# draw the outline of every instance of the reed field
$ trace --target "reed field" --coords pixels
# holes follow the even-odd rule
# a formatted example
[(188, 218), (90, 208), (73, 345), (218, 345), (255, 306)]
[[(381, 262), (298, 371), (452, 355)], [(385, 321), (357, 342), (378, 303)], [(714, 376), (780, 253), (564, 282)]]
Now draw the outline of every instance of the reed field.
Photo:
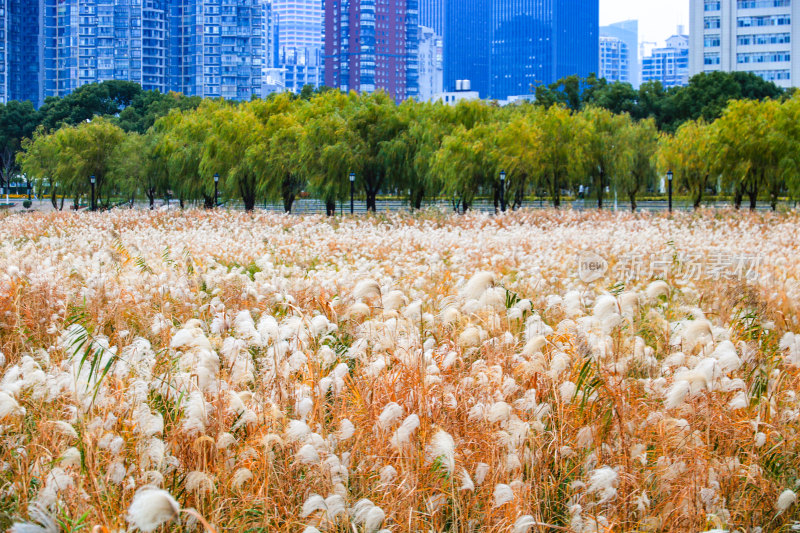
[(561, 210), (523, 211), (499, 215), (391, 214), (352, 218), (211, 211), (157, 212), (138, 210), (13, 215), (0, 218), (0, 527), (19, 533), (68, 531), (393, 532), (771, 532), (800, 530), (800, 219), (796, 213), (743, 213), (731, 209), (667, 215)]

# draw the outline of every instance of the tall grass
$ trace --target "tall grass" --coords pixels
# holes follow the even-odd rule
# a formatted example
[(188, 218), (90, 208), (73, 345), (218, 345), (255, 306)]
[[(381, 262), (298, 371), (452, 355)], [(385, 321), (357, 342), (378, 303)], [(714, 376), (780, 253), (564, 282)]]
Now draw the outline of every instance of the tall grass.
[[(140, 529), (242, 531), (631, 531), (787, 531), (798, 519), (800, 388), (800, 313), (800, 220), (793, 214), (700, 213), (665, 216), (543, 211), (491, 216), (391, 215), (331, 222), (324, 218), (192, 211), (176, 214), (123, 211), (110, 213), (7, 216), (0, 228), (0, 530), (26, 520), (71, 531)], [(611, 266), (605, 277), (588, 284), (580, 280), (577, 261), (582, 250), (600, 254)], [(733, 264), (744, 257), (759, 260), (748, 276)], [(633, 256), (650, 267), (634, 274), (624, 269)], [(729, 267), (696, 272), (700, 264)]]

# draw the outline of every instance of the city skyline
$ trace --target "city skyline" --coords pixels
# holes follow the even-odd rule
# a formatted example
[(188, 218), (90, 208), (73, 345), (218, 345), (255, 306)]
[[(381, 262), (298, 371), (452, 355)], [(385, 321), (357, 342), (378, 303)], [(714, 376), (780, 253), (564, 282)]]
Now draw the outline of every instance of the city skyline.
[(600, 26), (605, 26), (627, 20), (638, 20), (639, 24), (640, 43), (654, 43), (658, 47), (664, 46), (668, 38), (675, 34), (679, 25), (684, 26), (684, 31), (688, 32), (689, 20), (689, 0), (600, 0)]

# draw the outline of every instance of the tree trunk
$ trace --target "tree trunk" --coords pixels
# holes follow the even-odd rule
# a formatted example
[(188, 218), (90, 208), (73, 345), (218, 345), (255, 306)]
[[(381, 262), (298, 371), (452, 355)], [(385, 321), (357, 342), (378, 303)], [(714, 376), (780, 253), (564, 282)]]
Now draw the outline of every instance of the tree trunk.
[(603, 206), (604, 194), (604, 187), (605, 183), (604, 177), (604, 173), (601, 173), (600, 178), (600, 183), (598, 189), (598, 209), (602, 210)]
[(751, 191), (747, 193), (750, 201), (749, 203), (749, 207), (750, 211), (755, 211), (757, 206), (757, 191)]
[(366, 198), (366, 203), (367, 211), (376, 212), (376, 204), (377, 190), (365, 186)]
[(182, 210), (185, 209), (185, 201), (183, 197), (180, 197), (179, 199), (179, 203), (180, 207)]
[[(58, 201), (57, 197), (56, 188), (55, 186), (51, 184), (51, 190), (50, 197), (52, 205), (54, 210), (58, 210)], [(63, 198), (62, 201), (63, 203)]]
[(294, 201), (295, 201), (295, 196), (294, 192), (287, 194), (285, 193), (283, 197), (283, 205), (285, 213), (291, 213)]
[(629, 197), (631, 205), (631, 212), (635, 212), (637, 208), (636, 198), (636, 194), (632, 192), (630, 194), (629, 192)]
[(256, 199), (254, 194), (243, 197), (244, 207), (246, 212), (250, 213), (254, 211), (255, 207)]
[(335, 215), (336, 204), (335, 200), (326, 200), (325, 204), (326, 206), (326, 215), (330, 217)]
[(514, 202), (512, 208), (512, 210), (516, 210), (520, 208), (522, 204), (524, 197), (523, 191), (522, 187), (520, 187), (515, 191)]
[(424, 197), (424, 188), (420, 187), (419, 188), (411, 190), (410, 197), (410, 201), (412, 209), (419, 210), (421, 209), (422, 204)]
[(736, 210), (740, 210), (743, 199), (743, 193), (739, 190), (737, 189), (734, 193), (734, 206)]
[(146, 189), (146, 194), (148, 198), (149, 202), (149, 206), (150, 210), (154, 210), (155, 190), (153, 187), (150, 187)]

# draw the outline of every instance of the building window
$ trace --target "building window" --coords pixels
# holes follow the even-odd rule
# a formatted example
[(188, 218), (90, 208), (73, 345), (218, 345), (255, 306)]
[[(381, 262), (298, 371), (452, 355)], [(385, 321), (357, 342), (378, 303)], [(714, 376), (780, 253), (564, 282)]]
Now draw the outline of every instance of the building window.
[(704, 17), (704, 29), (719, 29), (721, 26), (720, 17)]
[(720, 34), (715, 35), (708, 35), (704, 37), (704, 47), (720, 47)]
[(763, 8), (786, 7), (791, 6), (791, 0), (738, 0), (737, 5), (738, 9), (758, 9)]

